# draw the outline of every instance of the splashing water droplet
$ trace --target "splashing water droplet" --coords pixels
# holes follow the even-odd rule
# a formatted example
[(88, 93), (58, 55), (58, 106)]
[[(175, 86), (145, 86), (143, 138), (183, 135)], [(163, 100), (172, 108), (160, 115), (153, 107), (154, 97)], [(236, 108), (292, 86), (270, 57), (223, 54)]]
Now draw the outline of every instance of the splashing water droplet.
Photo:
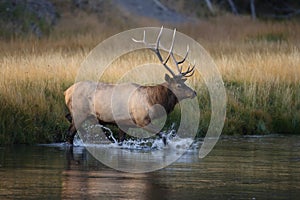
[[(102, 148), (119, 148), (128, 150), (145, 152), (146, 151), (152, 151), (165, 149), (167, 148), (179, 150), (188, 150), (194, 138), (182, 138), (178, 136), (175, 127), (174, 122), (169, 129), (165, 131), (160, 133), (160, 137), (158, 136), (153, 137), (149, 138), (131, 138), (123, 141), (122, 144), (118, 143), (117, 139), (113, 136), (113, 132), (108, 128), (99, 124), (95, 125), (91, 125), (85, 128), (88, 131), (93, 131), (94, 128), (100, 128), (105, 131), (109, 133), (108, 137), (113, 143), (100, 143), (102, 142), (90, 143), (90, 144), (85, 142), (77, 135), (75, 136), (74, 141), (74, 146), (92, 146), (96, 147), (98, 146)], [(97, 140), (101, 140), (99, 134), (95, 134), (93, 140), (89, 140), (92, 141)]]

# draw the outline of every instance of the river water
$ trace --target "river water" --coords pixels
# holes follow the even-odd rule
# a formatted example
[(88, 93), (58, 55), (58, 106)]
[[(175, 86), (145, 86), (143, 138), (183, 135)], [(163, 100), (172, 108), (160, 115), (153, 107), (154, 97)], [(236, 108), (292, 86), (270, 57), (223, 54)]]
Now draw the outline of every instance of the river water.
[(107, 167), (98, 161), (83, 147), (77, 147), (71, 148), (61, 144), (28, 146), (24, 145), (0, 147), (0, 199), (254, 199), (300, 199), (300, 136), (287, 136), (273, 135), (262, 137), (231, 137), (221, 138), (208, 156), (203, 159), (198, 158), (199, 149), (195, 148), (187, 151), (179, 160), (165, 168), (157, 171), (146, 173), (130, 173), (120, 172)]

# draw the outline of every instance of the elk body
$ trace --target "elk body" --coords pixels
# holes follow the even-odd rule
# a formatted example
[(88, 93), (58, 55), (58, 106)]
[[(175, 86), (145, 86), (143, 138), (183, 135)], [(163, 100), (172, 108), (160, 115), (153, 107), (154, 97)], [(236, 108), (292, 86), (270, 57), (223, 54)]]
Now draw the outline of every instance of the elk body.
[[(175, 57), (172, 52), (174, 43), (176, 30), (174, 32), (171, 46), (166, 59), (163, 59), (159, 50), (160, 44), (160, 38), (162, 33), (163, 27), (162, 27), (158, 36), (155, 44), (150, 44), (145, 41), (145, 32), (142, 40), (137, 40), (133, 39), (133, 42), (142, 43), (155, 52), (163, 66), (170, 72), (172, 76), (165, 74), (165, 82), (152, 86), (145, 86), (133, 83), (114, 84), (110, 84), (98, 82), (86, 81), (75, 83), (65, 91), (65, 102), (70, 112), (67, 117), (71, 123), (67, 135), (67, 142), (72, 143), (77, 130), (75, 124), (80, 129), (82, 123), (87, 119), (92, 119), (104, 126), (108, 124), (118, 125), (119, 129), (119, 142), (123, 141), (128, 129), (137, 127), (142, 128), (152, 133), (159, 134), (160, 129), (155, 126), (152, 122), (153, 119), (159, 118), (163, 115), (172, 112), (176, 104), (180, 101), (187, 98), (194, 98), (197, 93), (185, 84), (186, 78), (193, 75), (195, 66), (189, 66), (187, 70), (183, 73), (180, 64), (184, 63), (188, 55), (188, 48), (184, 58), (180, 61), (176, 61)], [(177, 75), (166, 65), (171, 57), (174, 62), (178, 71)], [(161, 107), (165, 111), (163, 113)]]

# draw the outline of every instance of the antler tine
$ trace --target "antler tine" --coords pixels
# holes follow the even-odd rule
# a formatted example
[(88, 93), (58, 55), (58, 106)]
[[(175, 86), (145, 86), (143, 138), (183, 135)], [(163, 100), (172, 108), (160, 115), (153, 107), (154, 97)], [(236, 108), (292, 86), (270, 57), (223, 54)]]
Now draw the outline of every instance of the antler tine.
[[(173, 53), (171, 54), (173, 61), (176, 66), (177, 69), (179, 73), (177, 76), (180, 77), (188, 77), (192, 76), (194, 72), (193, 71), (195, 67), (195, 63), (191, 69), (191, 65), (189, 64), (187, 71), (183, 72), (182, 71), (182, 66), (178, 66), (183, 63), (184, 63), (188, 55), (189, 51), (189, 46), (187, 46), (187, 50), (185, 55), (183, 59), (179, 61), (176, 61), (176, 59)], [(192, 74), (188, 75), (188, 74), (192, 72)]]
[(194, 72), (195, 66), (195, 64), (193, 64), (192, 68), (190, 64), (189, 65), (187, 71), (186, 71), (180, 74), (184, 77), (190, 77), (194, 74), (195, 70)]
[(184, 62), (185, 62), (186, 59), (188, 55), (189, 51), (189, 47), (187, 44), (187, 51), (184, 57), (181, 61), (176, 61), (175, 57), (172, 52), (172, 58), (174, 62), (174, 63), (176, 66), (180, 76), (181, 73), (182, 75), (182, 66), (180, 67), (178, 66), (181, 64)]
[(146, 45), (148, 45), (145, 40), (146, 34), (144, 29), (143, 35), (143, 39), (142, 40), (138, 40), (134, 38), (132, 38), (133, 41), (137, 43), (142, 43)]
[(179, 66), (178, 62), (177, 62), (175, 57), (173, 53), (172, 54), (171, 53), (172, 59), (179, 73), (180, 76), (182, 69), (182, 67), (179, 68)]
[(164, 66), (172, 75), (174, 77), (176, 76), (174, 72), (167, 66), (167, 63), (169, 59), (171, 54), (172, 54), (175, 38), (176, 29), (174, 29), (173, 37), (172, 42), (168, 55), (164, 61), (162, 57), (159, 49), (160, 45), (160, 40), (163, 29), (163, 26), (162, 26), (159, 33), (157, 38), (156, 45), (155, 49), (151, 49), (155, 52), (158, 57), (160, 61)]
[[(150, 43), (146, 42), (146, 34), (144, 29), (144, 31), (142, 40), (139, 40), (132, 38), (133, 41), (137, 43), (143, 43), (146, 47), (155, 52), (160, 61), (167, 70), (171, 73), (173, 77), (187, 77), (192, 75), (193, 73), (190, 75), (187, 74), (191, 73), (194, 69), (194, 67), (190, 68), (190, 65), (186, 72), (182, 73), (182, 67), (180, 66), (179, 65), (185, 62), (186, 59), (189, 53), (189, 46), (187, 46), (187, 51), (183, 59), (179, 61), (176, 61), (173, 51), (175, 40), (176, 32), (176, 28), (174, 29), (173, 34), (171, 45), (169, 51), (168, 49), (168, 54), (166, 58), (164, 60), (160, 52), (160, 48), (164, 49), (165, 50), (160, 44), (160, 41), (163, 30), (163, 26), (162, 26), (157, 37), (156, 42), (157, 43)], [(179, 73), (178, 75), (175, 74), (167, 65), (167, 64), (169, 60), (171, 56), (176, 66)]]
[(158, 51), (160, 44), (160, 38), (163, 30), (163, 26), (162, 26), (158, 35), (156, 43), (156, 48)]
[(173, 54), (172, 50), (173, 52), (173, 50), (175, 38), (176, 32), (176, 27), (173, 32), (172, 42), (170, 47), (169, 52), (167, 57), (163, 63), (165, 65), (168, 61), (172, 53), (172, 56)]
[(181, 63), (185, 62), (186, 59), (189, 53), (189, 45), (187, 45), (187, 50), (185, 55), (183, 59), (182, 60), (177, 63), (179, 64), (183, 64)]

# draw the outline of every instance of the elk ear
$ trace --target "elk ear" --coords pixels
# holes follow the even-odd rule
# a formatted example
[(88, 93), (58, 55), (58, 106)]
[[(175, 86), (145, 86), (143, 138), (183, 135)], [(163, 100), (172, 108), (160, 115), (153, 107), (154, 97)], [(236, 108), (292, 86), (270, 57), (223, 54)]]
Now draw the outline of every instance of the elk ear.
[(182, 80), (182, 82), (184, 82), (188, 79), (184, 78), (180, 80)]
[(166, 80), (169, 84), (171, 81), (171, 77), (167, 74), (165, 74), (165, 82)]

